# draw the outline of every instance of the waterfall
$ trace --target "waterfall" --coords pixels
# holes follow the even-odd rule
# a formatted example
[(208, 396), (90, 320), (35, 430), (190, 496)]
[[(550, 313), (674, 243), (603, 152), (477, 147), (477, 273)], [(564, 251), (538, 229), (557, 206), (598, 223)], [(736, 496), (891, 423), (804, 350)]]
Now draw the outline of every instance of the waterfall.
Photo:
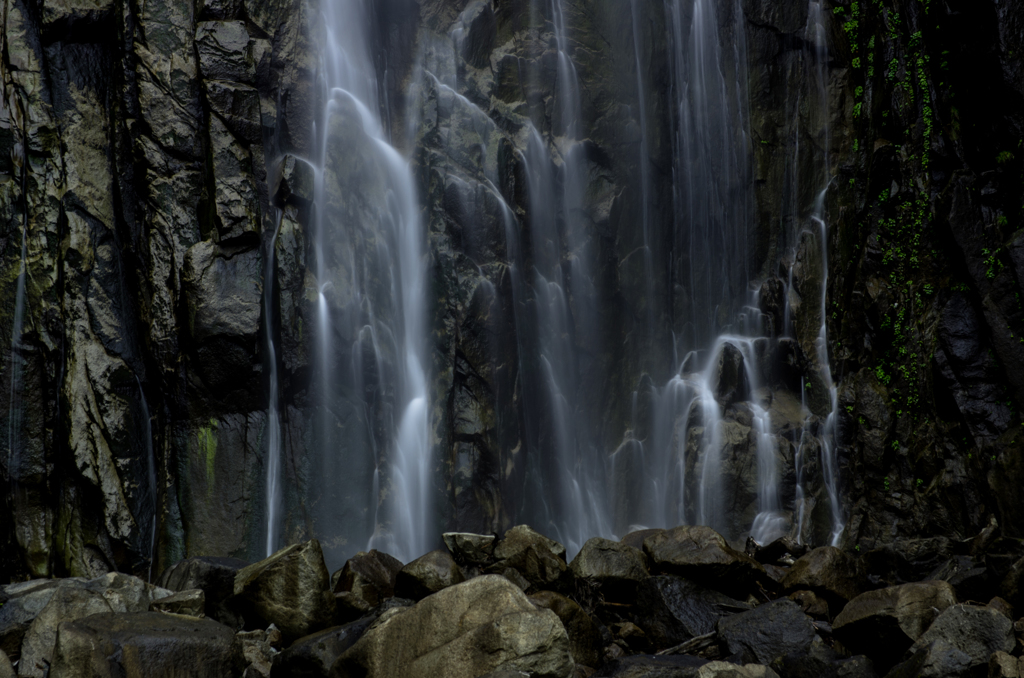
[(315, 131), (321, 145), (314, 192), (315, 216), (313, 243), (316, 297), (317, 373), (321, 401), (319, 435), (323, 468), (319, 501), (319, 530), (341, 535), (332, 540), (343, 553), (346, 543), (366, 543), (386, 549), (405, 561), (425, 553), (433, 539), (432, 467), (428, 417), (425, 298), (426, 287), (425, 242), (417, 194), (408, 162), (390, 145), (378, 102), (379, 85), (369, 42), (372, 5), (359, 0), (323, 3), (324, 47), (320, 79), (326, 104)]
[(281, 431), (279, 382), (277, 353), (274, 338), (274, 307), (276, 272), (276, 245), (283, 219), (283, 212), (278, 210), (274, 234), (267, 246), (263, 296), (264, 344), (269, 371), (268, 386), (268, 413), (266, 455), (266, 545), (265, 552), (268, 557), (278, 549), (278, 531), (281, 518), (282, 495), (280, 462), (281, 452)]

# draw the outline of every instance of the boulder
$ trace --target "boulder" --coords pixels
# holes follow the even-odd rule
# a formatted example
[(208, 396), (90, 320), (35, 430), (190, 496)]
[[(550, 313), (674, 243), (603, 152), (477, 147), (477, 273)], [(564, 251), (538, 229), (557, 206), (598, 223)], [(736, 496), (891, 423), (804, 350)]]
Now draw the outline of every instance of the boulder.
[(12, 664), (7, 654), (0, 649), (0, 678), (15, 678), (16, 675)]
[(543, 588), (551, 586), (560, 580), (567, 570), (564, 546), (542, 535), (525, 525), (520, 525), (512, 528), (506, 532), (503, 538), (494, 548), (494, 557), (497, 562), (486, 569), (490, 573), (500, 573), (509, 568), (516, 570), (533, 588)]
[(348, 560), (340, 572), (336, 574), (333, 589), (335, 593), (350, 592), (365, 601), (370, 607), (374, 607), (395, 594), (396, 578), (403, 565), (399, 560), (385, 553), (375, 550), (368, 552), (360, 552)]
[(492, 535), (482, 535), (470, 533), (452, 533), (443, 533), (443, 541), (457, 562), (464, 566), (485, 566), (493, 560), (496, 537)]
[(839, 549), (831, 546), (824, 546), (810, 551), (796, 561), (782, 582), (787, 591), (808, 590), (815, 592), (827, 600), (834, 613), (838, 613), (846, 603), (861, 593), (861, 587), (856, 561), (850, 556)]
[(152, 602), (165, 598), (173, 594), (172, 591), (146, 583), (138, 577), (116, 572), (111, 572), (84, 583), (85, 589), (102, 595), (114, 612), (147, 612)]
[(342, 625), (355, 621), (361, 618), (372, 611), (373, 607), (362, 598), (351, 592), (335, 593), (336, 612), (335, 619), (335, 624)]
[(234, 592), (245, 614), (247, 623), (275, 624), (288, 639), (295, 639), (332, 625), (335, 613), (335, 600), (330, 588), (330, 578), (319, 542), (312, 540), (305, 543), (288, 546), (268, 558), (240, 570), (235, 577)]
[(659, 534), (664, 533), (665, 529), (653, 528), (632, 531), (626, 534), (620, 541), (624, 545), (643, 550), (643, 542), (649, 537)]
[(1024, 673), (1024, 659), (1015, 657), (1004, 651), (997, 651), (990, 656), (988, 663), (988, 678), (1020, 678)]
[(471, 678), (496, 670), (519, 670), (540, 678), (568, 678), (574, 671), (568, 636), (556, 614), (550, 610), (536, 608), (521, 590), (503, 577), (484, 575), (445, 589), (424, 599), (411, 608), (389, 610), (335, 663), (330, 675), (335, 678), (358, 674), (367, 678), (425, 678), (439, 676), (450, 678)]
[(267, 630), (256, 630), (236, 633), (236, 640), (239, 642), (246, 667), (242, 678), (270, 678), (273, 658), (282, 643), (282, 633), (272, 624)]
[(291, 155), (285, 155), (281, 162), (273, 194), (276, 203), (280, 206), (291, 204), (300, 207), (306, 207), (312, 204), (314, 198), (315, 172), (313, 166), (306, 161)]
[(634, 620), (645, 632), (656, 648), (668, 648), (695, 637), (713, 632), (719, 619), (729, 614), (750, 609), (749, 605), (683, 578), (667, 575), (646, 578), (639, 586), (636, 601), (637, 613)]
[(529, 600), (539, 608), (548, 609), (554, 612), (558, 617), (566, 631), (570, 644), (570, 650), (574, 661), (578, 664), (595, 668), (600, 662), (600, 655), (602, 644), (601, 632), (598, 626), (584, 610), (577, 603), (562, 595), (551, 591), (542, 591), (529, 596)]
[(745, 662), (755, 662), (768, 665), (777, 659), (791, 655), (806, 655), (817, 635), (814, 625), (795, 602), (787, 599), (780, 599), (758, 606), (752, 610), (721, 619), (718, 623), (718, 634), (727, 647), (730, 656), (742, 656)]
[(790, 594), (788, 598), (800, 605), (805, 614), (815, 619), (830, 620), (834, 616), (830, 614), (828, 602), (812, 591), (798, 590)]
[(620, 658), (607, 663), (596, 676), (603, 678), (695, 678), (700, 668), (708, 664), (707, 660), (695, 657), (682, 655), (669, 655), (665, 656), (649, 655), (639, 655)]
[(169, 678), (186, 675), (197, 678), (217, 678), (240, 674), (244, 667), (240, 646), (231, 628), (211, 620), (149, 612), (126, 614), (101, 614), (60, 625), (50, 678)]
[(240, 628), (241, 620), (231, 601), (234, 591), (234, 581), (238, 571), (247, 565), (244, 561), (232, 558), (198, 557), (183, 560), (164, 571), (158, 580), (160, 586), (175, 591), (181, 591), (200, 589), (204, 592), (206, 616), (235, 628)]
[(456, 584), (461, 583), (464, 579), (461, 571), (450, 554), (446, 551), (439, 549), (426, 554), (404, 566), (397, 574), (395, 581), (395, 594), (401, 597), (418, 600)]
[(806, 545), (800, 544), (788, 536), (783, 536), (763, 546), (757, 544), (752, 538), (748, 538), (747, 543), (746, 553), (762, 564), (792, 566), (797, 559), (805, 555), (809, 549)]
[(205, 617), (205, 593), (200, 589), (193, 589), (175, 593), (167, 597), (152, 602), (149, 607), (150, 611), (162, 612), (197, 617)]
[(924, 651), (925, 657), (919, 676), (927, 677), (967, 675), (974, 669), (986, 666), (994, 652), (1010, 652), (1016, 645), (1012, 622), (999, 612), (990, 608), (971, 605), (954, 605), (945, 609), (911, 647), (913, 653)]
[(739, 665), (720, 661), (715, 661), (704, 665), (696, 672), (696, 678), (778, 678), (778, 674), (766, 666), (754, 664)]
[(598, 584), (604, 597), (609, 600), (629, 601), (635, 595), (637, 583), (649, 576), (646, 565), (646, 559), (642, 551), (622, 543), (600, 538), (594, 538), (587, 541), (569, 566), (574, 576), (579, 579)]
[(722, 536), (710, 528), (703, 526), (680, 526), (646, 538), (644, 542), (644, 551), (649, 559), (652, 572), (678, 575), (718, 590), (737, 595), (745, 595), (759, 583), (765, 583), (768, 578), (763, 566), (752, 558), (730, 547)]
[(113, 612), (112, 608), (105, 598), (99, 593), (82, 588), (65, 585), (57, 588), (47, 604), (32, 622), (22, 642), (19, 666), (19, 675), (40, 678), (45, 675), (45, 665), (52, 664), (54, 647), (57, 637), (58, 625), (62, 622), (68, 622), (92, 615)]
[(929, 574), (925, 579), (946, 581), (952, 585), (959, 600), (975, 600), (980, 601), (989, 599), (998, 592), (997, 587), (1000, 581), (985, 564), (965, 555), (955, 555)]
[(834, 621), (833, 630), (836, 637), (854, 653), (868, 655), (882, 670), (891, 667), (925, 631), (942, 611), (956, 603), (955, 592), (947, 582), (928, 581), (906, 584), (863, 593), (849, 602)]
[(63, 580), (32, 580), (32, 581), (9, 585), (3, 588), (5, 600), (0, 609), (0, 650), (16, 661), (20, 656), (22, 641), (32, 621), (47, 604)]
[(291, 646), (275, 656), (271, 673), (272, 678), (322, 678), (327, 675), (337, 659), (359, 639), (370, 625), (375, 621), (377, 617), (371, 617), (347, 624), (327, 629), (296, 640)]

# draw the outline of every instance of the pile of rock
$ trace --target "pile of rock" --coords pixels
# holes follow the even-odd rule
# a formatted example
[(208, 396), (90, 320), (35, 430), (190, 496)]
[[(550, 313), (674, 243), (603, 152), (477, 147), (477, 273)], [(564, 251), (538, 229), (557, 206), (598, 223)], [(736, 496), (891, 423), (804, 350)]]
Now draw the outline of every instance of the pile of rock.
[[(359, 553), (331, 577), (317, 541), (291, 546), (252, 566), (232, 559), (193, 558), (171, 567), (154, 587), (132, 576), (112, 573), (99, 578), (35, 581), (3, 587), (0, 597), (0, 678), (14, 675), (56, 678), (171, 676), (454, 678), (533, 676), (544, 678), (805, 677), (1024, 676), (1018, 637), (1024, 621), (1014, 623), (1011, 603), (996, 596), (986, 604), (963, 602), (966, 596), (998, 590), (1015, 599), (1024, 561), (990, 550), (983, 556), (958, 553), (955, 543), (921, 540), (857, 556), (829, 546), (810, 550), (786, 540), (739, 551), (710, 528), (689, 526), (632, 533), (620, 541), (592, 538), (569, 563), (563, 546), (523, 525), (503, 535), (444, 534), (445, 547), (405, 564), (382, 552)], [(926, 570), (920, 581), (900, 583), (901, 575)]]

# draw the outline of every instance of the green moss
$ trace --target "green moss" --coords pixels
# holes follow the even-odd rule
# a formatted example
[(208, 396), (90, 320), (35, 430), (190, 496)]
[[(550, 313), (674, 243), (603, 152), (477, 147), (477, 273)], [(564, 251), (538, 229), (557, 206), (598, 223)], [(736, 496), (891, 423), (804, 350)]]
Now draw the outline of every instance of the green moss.
[(203, 457), (206, 468), (207, 482), (208, 492), (212, 492), (215, 479), (215, 463), (217, 443), (217, 434), (218, 420), (211, 418), (209, 427), (200, 427), (197, 433), (198, 445), (198, 452)]

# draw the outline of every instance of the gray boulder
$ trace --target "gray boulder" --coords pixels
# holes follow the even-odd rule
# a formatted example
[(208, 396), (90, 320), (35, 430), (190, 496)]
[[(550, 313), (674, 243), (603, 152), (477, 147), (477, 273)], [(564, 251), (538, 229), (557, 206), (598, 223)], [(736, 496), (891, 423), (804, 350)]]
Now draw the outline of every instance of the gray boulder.
[(531, 587), (540, 588), (548, 587), (559, 581), (567, 570), (564, 546), (542, 535), (525, 525), (521, 525), (509, 529), (494, 549), (495, 564), (487, 568), (488, 573), (501, 573), (510, 568), (518, 572)]
[(340, 572), (335, 575), (336, 579), (333, 588), (335, 593), (350, 592), (367, 603), (370, 607), (374, 607), (395, 594), (396, 577), (404, 566), (399, 560), (385, 553), (375, 550), (368, 552), (359, 552), (347, 561)]
[(602, 642), (601, 631), (592, 618), (576, 603), (563, 595), (549, 591), (542, 591), (529, 596), (529, 600), (539, 608), (549, 609), (557, 615), (568, 635), (572, 657), (576, 663), (589, 667), (596, 667), (600, 664)]
[(356, 675), (374, 678), (433, 678), (440, 675), (449, 678), (472, 678), (497, 670), (518, 670), (539, 678), (569, 678), (574, 672), (569, 639), (556, 614), (550, 610), (536, 608), (521, 590), (503, 577), (484, 575), (448, 588), (423, 600), (411, 608), (387, 610), (359, 641), (338, 659), (330, 673), (333, 678)]
[(636, 601), (637, 614), (634, 620), (644, 631), (657, 648), (666, 648), (676, 645), (692, 638), (713, 632), (719, 620), (726, 615), (751, 609), (749, 605), (683, 578), (667, 575), (660, 575), (646, 579), (639, 585)]
[(205, 593), (200, 589), (193, 589), (175, 593), (167, 597), (151, 602), (149, 607), (150, 611), (162, 612), (197, 617), (205, 617)]
[(787, 591), (810, 590), (825, 598), (836, 613), (848, 602), (861, 593), (861, 585), (856, 562), (852, 557), (839, 549), (831, 546), (824, 546), (813, 550), (799, 558), (781, 582)]
[(646, 558), (642, 551), (622, 543), (600, 538), (594, 538), (587, 541), (569, 566), (573, 574), (577, 578), (598, 584), (605, 599), (627, 601), (635, 595), (638, 582), (649, 577), (646, 565)]
[(669, 655), (665, 656), (651, 655), (637, 655), (625, 657), (608, 662), (596, 676), (603, 678), (695, 678), (700, 668), (708, 664), (707, 660), (696, 657), (683, 655)]
[(241, 625), (241, 620), (230, 601), (234, 593), (234, 579), (239, 570), (247, 565), (244, 561), (232, 558), (199, 557), (183, 560), (164, 571), (158, 581), (159, 586), (178, 592), (201, 588), (205, 598), (205, 612), (206, 616), (238, 629)]
[(246, 614), (247, 622), (252, 623), (258, 620), (267, 624), (274, 623), (288, 639), (295, 639), (330, 626), (335, 616), (335, 598), (330, 589), (330, 578), (319, 542), (312, 541), (287, 547), (268, 558), (240, 570), (235, 577), (234, 593)]
[(940, 613), (956, 603), (955, 591), (947, 582), (929, 581), (901, 585), (864, 593), (850, 601), (834, 621), (833, 630), (836, 637), (852, 652), (867, 655), (881, 668), (888, 668), (898, 661), (914, 642), (918, 640)]
[(444, 550), (436, 550), (426, 554), (404, 566), (397, 574), (395, 581), (395, 594), (401, 597), (419, 600), (448, 587), (462, 582), (464, 578), (461, 571), (450, 554)]
[(744, 595), (759, 582), (766, 582), (768, 578), (763, 566), (752, 558), (730, 547), (724, 538), (707, 526), (680, 526), (649, 537), (644, 540), (644, 550), (650, 561), (652, 573), (661, 573), (678, 575), (704, 585), (736, 595)]
[(467, 565), (484, 566), (491, 562), (494, 556), (494, 547), (496, 539), (495, 535), (484, 535), (469, 533), (452, 533), (443, 533), (443, 541), (456, 560), (461, 565)]
[(720, 661), (714, 661), (703, 666), (696, 672), (696, 678), (778, 678), (778, 674), (766, 666), (754, 664), (739, 665)]
[(814, 625), (797, 604), (787, 599), (780, 599), (757, 607), (752, 610), (721, 619), (718, 624), (718, 634), (727, 647), (730, 656), (742, 656), (745, 661), (768, 665), (778, 659), (791, 655), (806, 655), (817, 635)]
[(286, 649), (274, 657), (271, 673), (272, 678), (321, 678), (327, 675), (337, 659), (359, 639), (376, 619), (375, 616), (340, 626), (330, 628), (299, 639)]
[(60, 625), (50, 676), (54, 678), (169, 678), (185, 675), (196, 678), (217, 678), (240, 674), (244, 667), (240, 647), (231, 628), (210, 620), (150, 612), (127, 614), (101, 614)]
[(954, 605), (945, 609), (913, 645), (910, 651), (926, 653), (917, 674), (923, 677), (965, 676), (987, 665), (994, 652), (1011, 652), (1016, 644), (1012, 622), (997, 610), (974, 605)]
[(16, 661), (20, 656), (22, 641), (33, 620), (47, 604), (63, 580), (32, 580), (32, 581), (9, 585), (3, 588), (5, 600), (0, 609), (0, 650)]
[(1024, 672), (1024, 659), (1015, 657), (1004, 651), (997, 651), (990, 656), (988, 663), (988, 674), (989, 678), (1019, 678)]
[(0, 678), (15, 678), (15, 674), (13, 666), (7, 654), (0, 649)]

